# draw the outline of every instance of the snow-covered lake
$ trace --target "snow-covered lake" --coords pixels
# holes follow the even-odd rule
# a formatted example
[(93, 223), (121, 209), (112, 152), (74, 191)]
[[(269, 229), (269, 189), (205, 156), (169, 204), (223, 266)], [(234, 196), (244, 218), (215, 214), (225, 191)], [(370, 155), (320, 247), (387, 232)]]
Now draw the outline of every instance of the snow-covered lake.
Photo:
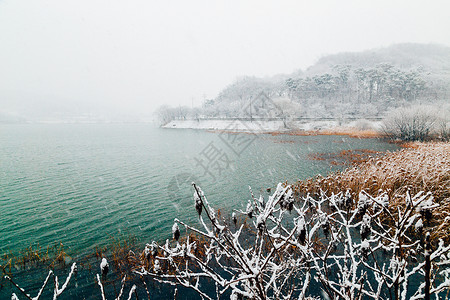
[(218, 208), (243, 207), (249, 196), (248, 185), (257, 193), (286, 180), (290, 182), (319, 174), (325, 174), (332, 170), (326, 161), (310, 160), (308, 154), (319, 152), (334, 152), (347, 149), (395, 150), (396, 146), (374, 139), (356, 139), (343, 136), (274, 136), (270, 135), (214, 133), (204, 131), (159, 129), (149, 124), (72, 124), (0, 125), (0, 254), (17, 251), (38, 242), (42, 247), (62, 241), (70, 253), (86, 253), (97, 245), (108, 244), (110, 236), (118, 236), (122, 234), (134, 234), (143, 241), (162, 240), (168, 237), (175, 217), (196, 223), (196, 215), (192, 199), (191, 181), (199, 183), (211, 203)]

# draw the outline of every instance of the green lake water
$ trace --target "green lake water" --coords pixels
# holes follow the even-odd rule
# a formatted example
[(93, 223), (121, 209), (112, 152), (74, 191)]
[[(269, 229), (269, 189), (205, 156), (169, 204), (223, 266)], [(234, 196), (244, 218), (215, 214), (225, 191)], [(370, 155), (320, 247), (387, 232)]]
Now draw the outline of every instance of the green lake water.
[(275, 136), (264, 134), (239, 134), (213, 133), (204, 131), (161, 129), (149, 124), (26, 124), (22, 125), (0, 125), (0, 254), (14, 252), (37, 243), (44, 246), (62, 242), (70, 253), (77, 254), (88, 253), (97, 245), (107, 245), (111, 237), (132, 234), (142, 241), (163, 240), (169, 236), (174, 217), (196, 223), (196, 213), (193, 206), (191, 181), (199, 183), (212, 205), (220, 209), (243, 208), (250, 196), (249, 185), (256, 194), (283, 181), (293, 182), (319, 174), (323, 175), (343, 167), (331, 167), (327, 161), (311, 160), (311, 153), (336, 152), (347, 149), (396, 150), (397, 146), (375, 139), (360, 139), (341, 136)]

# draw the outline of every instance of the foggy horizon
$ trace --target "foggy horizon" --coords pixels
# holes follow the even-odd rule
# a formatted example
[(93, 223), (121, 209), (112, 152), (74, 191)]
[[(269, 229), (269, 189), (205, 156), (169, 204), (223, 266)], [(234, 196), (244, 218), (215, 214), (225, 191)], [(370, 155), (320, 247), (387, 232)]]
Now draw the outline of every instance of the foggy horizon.
[(432, 1), (424, 5), (418, 1), (379, 2), (376, 6), (356, 1), (311, 3), (290, 1), (277, 2), (273, 1), (236, 3), (199, 1), (162, 3), (103, 1), (60, 2), (56, 1), (22, 2), (0, 1), (0, 37), (4, 42), (0, 50), (0, 113), (38, 118), (61, 118), (61, 112), (76, 115), (129, 119), (140, 117), (151, 119), (154, 109), (163, 104), (173, 105), (199, 106), (204, 99), (214, 98), (223, 89), (241, 76), (264, 77), (291, 73), (299, 69), (304, 70), (325, 55), (346, 52), (355, 52), (385, 47), (400, 43), (416, 43), (450, 45), (448, 7), (447, 1)]
[(281, 299), (444, 299), (450, 295), (450, 1), (386, 0), (375, 1), (339, 0), (156, 1), (82, 0), (0, 0), (0, 225), (0, 299), (234, 299), (276, 300)]

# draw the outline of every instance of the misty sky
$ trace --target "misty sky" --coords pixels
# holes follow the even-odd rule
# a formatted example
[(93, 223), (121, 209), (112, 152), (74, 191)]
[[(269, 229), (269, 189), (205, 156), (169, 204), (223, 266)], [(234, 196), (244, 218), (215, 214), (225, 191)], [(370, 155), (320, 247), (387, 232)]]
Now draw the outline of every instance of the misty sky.
[(450, 5), (448, 0), (403, 1), (344, 1), (150, 1), (80, 0), (74, 1), (48, 0), (0, 0), (0, 112), (19, 113), (45, 112), (53, 110), (68, 110), (78, 112), (119, 112), (123, 114), (150, 114), (155, 107), (164, 103), (175, 105), (200, 105), (204, 97), (214, 98), (223, 87), (243, 75), (268, 76), (280, 73), (288, 73), (311, 66), (320, 56), (345, 51), (358, 51), (404, 42), (435, 43), (450, 45)]

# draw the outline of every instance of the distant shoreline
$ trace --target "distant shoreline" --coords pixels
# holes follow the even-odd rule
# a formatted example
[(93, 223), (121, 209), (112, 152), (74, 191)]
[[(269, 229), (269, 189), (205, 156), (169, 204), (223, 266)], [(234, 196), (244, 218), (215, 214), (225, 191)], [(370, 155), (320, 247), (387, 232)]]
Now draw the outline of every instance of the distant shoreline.
[(179, 120), (174, 120), (161, 127), (168, 129), (197, 129), (211, 131), (243, 133), (263, 133), (275, 135), (283, 134), (300, 136), (307, 135), (345, 135), (362, 138), (376, 138), (382, 136), (380, 132), (382, 119), (335, 119), (329, 118), (286, 121), (278, 119), (257, 119), (249, 120), (248, 118), (220, 119)]

